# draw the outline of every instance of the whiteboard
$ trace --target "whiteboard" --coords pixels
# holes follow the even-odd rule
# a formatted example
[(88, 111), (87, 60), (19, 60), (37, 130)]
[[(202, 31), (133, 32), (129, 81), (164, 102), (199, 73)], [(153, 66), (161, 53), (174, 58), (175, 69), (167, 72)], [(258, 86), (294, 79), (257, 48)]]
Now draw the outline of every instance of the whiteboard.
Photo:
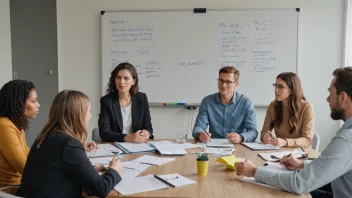
[(218, 91), (217, 84), (218, 72), (221, 67), (232, 65), (240, 71), (239, 86), (236, 90), (249, 97), (256, 106), (268, 106), (274, 98), (273, 84), (278, 74), (284, 72), (297, 72), (298, 14), (296, 9), (270, 10), (208, 10), (204, 13), (195, 13), (191, 10), (145, 11), (122, 11), (106, 12), (101, 14), (102, 60), (101, 68), (102, 74), (102, 92), (104, 96), (111, 71), (121, 62), (129, 62), (136, 67), (138, 74), (140, 91), (146, 93), (150, 103), (177, 102), (199, 104), (204, 97)]

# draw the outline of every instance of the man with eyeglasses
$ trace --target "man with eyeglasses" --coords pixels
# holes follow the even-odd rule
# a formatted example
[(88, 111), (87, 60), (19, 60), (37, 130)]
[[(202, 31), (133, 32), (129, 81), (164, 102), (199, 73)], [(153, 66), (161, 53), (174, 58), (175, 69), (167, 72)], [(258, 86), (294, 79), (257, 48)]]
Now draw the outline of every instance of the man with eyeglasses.
[[(240, 74), (238, 70), (232, 66), (224, 67), (219, 70), (218, 87), (219, 92), (207, 96), (202, 100), (199, 111), (192, 134), (195, 139), (205, 143), (209, 141), (212, 138), (227, 138), (231, 143), (250, 142), (255, 141), (258, 135), (256, 123), (256, 116), (253, 104), (249, 98), (235, 90), (238, 86), (238, 81)], [(206, 130), (209, 125), (209, 132)]]

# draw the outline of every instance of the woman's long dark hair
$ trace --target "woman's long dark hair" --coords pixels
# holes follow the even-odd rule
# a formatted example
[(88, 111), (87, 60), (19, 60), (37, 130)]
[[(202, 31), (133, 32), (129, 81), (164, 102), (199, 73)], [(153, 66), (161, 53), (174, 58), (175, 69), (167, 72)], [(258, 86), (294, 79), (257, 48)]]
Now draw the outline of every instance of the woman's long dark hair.
[(28, 81), (22, 80), (12, 80), (5, 84), (0, 90), (0, 116), (6, 117), (12, 121), (16, 127), (20, 130), (26, 130), (28, 127), (28, 120), (24, 116), (26, 102), (31, 92), (35, 87), (33, 83)]
[[(303, 91), (301, 83), (301, 81), (298, 76), (294, 73), (290, 72), (286, 72), (279, 74), (276, 79), (280, 79), (284, 81), (290, 89), (291, 89), (292, 93), (289, 97), (289, 111), (290, 115), (289, 120), (289, 124), (291, 128), (289, 132), (291, 134), (295, 131), (297, 127), (298, 115), (298, 111), (300, 107), (300, 104), (301, 100), (306, 100)], [(273, 128), (273, 126), (279, 126), (282, 124), (283, 118), (283, 105), (281, 101), (276, 101), (275, 104), (275, 118), (271, 124)]]
[(135, 95), (139, 90), (138, 81), (139, 83), (137, 72), (135, 68), (132, 64), (125, 62), (126, 63), (121, 63), (118, 65), (116, 67), (111, 73), (111, 74), (108, 85), (107, 86), (106, 94), (115, 93), (117, 92), (115, 81), (115, 79), (119, 71), (125, 69), (129, 71), (132, 77), (135, 81), (135, 82), (134, 86), (133, 84), (129, 91), (130, 93), (130, 95)]

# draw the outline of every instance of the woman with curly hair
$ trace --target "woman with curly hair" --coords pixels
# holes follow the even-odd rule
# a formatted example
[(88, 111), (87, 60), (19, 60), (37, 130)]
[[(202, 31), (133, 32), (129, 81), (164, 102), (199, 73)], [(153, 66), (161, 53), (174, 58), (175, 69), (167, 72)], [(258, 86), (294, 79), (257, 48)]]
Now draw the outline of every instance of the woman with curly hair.
[[(5, 84), (0, 90), (0, 187), (12, 185), (19, 185), (29, 151), (29, 149), (26, 143), (24, 131), (28, 128), (28, 118), (35, 118), (39, 111), (40, 106), (37, 99), (37, 93), (34, 85), (32, 82), (21, 80), (13, 80)], [(8, 193), (14, 194), (16, 190), (7, 191)]]

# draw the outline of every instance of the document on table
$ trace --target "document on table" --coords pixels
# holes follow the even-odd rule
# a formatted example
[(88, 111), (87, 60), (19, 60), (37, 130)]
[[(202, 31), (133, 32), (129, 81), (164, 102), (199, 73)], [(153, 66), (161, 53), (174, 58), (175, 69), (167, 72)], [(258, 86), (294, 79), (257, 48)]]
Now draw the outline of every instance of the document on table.
[(206, 144), (207, 147), (213, 147), (228, 148), (234, 148), (234, 146), (231, 142), (230, 143), (228, 139), (209, 139), (211, 140), (207, 143)]
[(140, 162), (145, 164), (156, 165), (160, 166), (160, 165), (171, 162), (172, 161), (176, 159), (174, 158), (165, 158), (152, 156), (148, 155), (144, 155), (144, 156), (138, 158), (132, 161)]
[(111, 144), (100, 144), (97, 146), (103, 148), (112, 152), (116, 152), (121, 153), (124, 152), (116, 146), (115, 146)]
[(178, 187), (182, 186), (196, 183), (196, 182), (187, 178), (176, 173), (177, 174), (171, 174), (159, 175), (155, 175), (156, 178), (168, 185), (174, 187)]
[(235, 150), (234, 148), (219, 148), (205, 147), (204, 149), (204, 153), (209, 153), (214, 155), (223, 156), (232, 155)]
[(139, 177), (129, 180), (123, 180), (114, 187), (115, 190), (124, 195), (137, 193), (150, 191), (162, 189), (167, 188), (170, 186), (162, 182), (157, 179), (152, 175), (148, 175), (146, 176)]
[(143, 171), (149, 167), (150, 167), (150, 165), (141, 163), (136, 161), (128, 161), (126, 162), (121, 162), (123, 167), (125, 168), (139, 170)]
[(143, 172), (143, 170), (133, 169), (126, 168), (122, 168), (122, 169), (119, 173), (123, 181), (126, 180), (131, 180), (135, 178), (137, 176), (142, 172)]
[(87, 152), (86, 153), (89, 158), (94, 157), (112, 156), (116, 155), (110, 151), (103, 148), (98, 147), (97, 149), (96, 149), (91, 150), (93, 151)]
[(259, 153), (258, 155), (262, 158), (267, 161), (271, 161), (273, 162), (278, 161), (283, 157), (286, 155), (292, 154), (293, 155), (297, 158), (301, 158), (303, 157), (305, 153), (301, 151), (297, 150), (294, 150), (290, 151), (275, 152), (265, 153)]
[(275, 187), (259, 182), (255, 181), (255, 178), (253, 177), (243, 177), (243, 178), (239, 180), (254, 184), (270, 188), (278, 190), (282, 190), (280, 189)]
[(112, 160), (113, 157), (98, 157), (96, 158), (91, 158), (89, 159), (92, 164), (95, 165), (109, 165), (111, 160)]
[(154, 141), (149, 143), (155, 147), (158, 152), (162, 155), (174, 156), (178, 156), (187, 155), (188, 153), (183, 149), (179, 147), (175, 144), (169, 141)]
[(154, 148), (153, 148), (147, 143), (139, 143), (121, 142), (116, 142), (113, 144), (117, 146), (126, 153), (137, 153), (150, 152), (154, 152)]
[(204, 146), (205, 145), (197, 144), (188, 143), (184, 143), (182, 144), (174, 144), (178, 147), (184, 149), (188, 149), (199, 148), (203, 148)]
[(265, 144), (258, 142), (241, 142), (241, 144), (253, 150), (273, 150), (280, 149), (280, 147), (278, 146), (274, 146), (270, 144)]

